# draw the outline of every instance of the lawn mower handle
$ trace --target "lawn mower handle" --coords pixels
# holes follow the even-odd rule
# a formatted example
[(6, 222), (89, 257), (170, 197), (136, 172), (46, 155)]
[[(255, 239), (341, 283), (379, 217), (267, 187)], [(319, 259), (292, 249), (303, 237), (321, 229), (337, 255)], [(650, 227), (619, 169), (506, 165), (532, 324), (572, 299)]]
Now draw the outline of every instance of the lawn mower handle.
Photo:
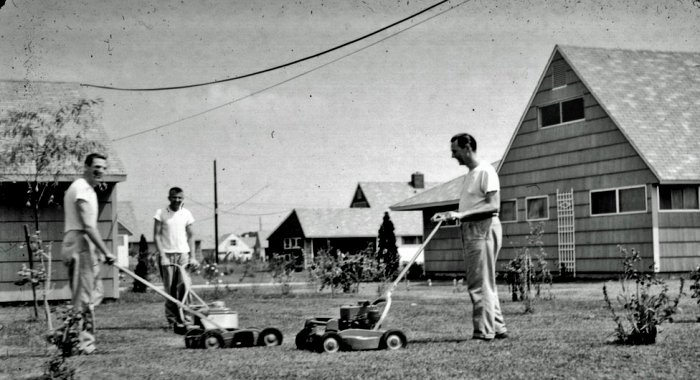
[(127, 268), (123, 267), (115, 262), (111, 264), (116, 268), (125, 273), (134, 279), (140, 282), (156, 292), (160, 295), (196, 316), (210, 323), (218, 329), (225, 330), (223, 327), (216, 323), (200, 312), (191, 308), (182, 302), (173, 297), (146, 280), (137, 275), (133, 272)]
[(386, 304), (379, 320), (375, 325), (374, 330), (378, 330), (385, 318), (391, 306), (391, 295), (393, 291), (406, 274), (417, 258), (424, 250), (427, 245), (436, 233), (444, 221), (440, 220), (436, 225), (405, 267), (403, 269), (389, 287), (384, 296), (379, 298), (372, 303), (377, 304), (382, 302), (386, 302)]

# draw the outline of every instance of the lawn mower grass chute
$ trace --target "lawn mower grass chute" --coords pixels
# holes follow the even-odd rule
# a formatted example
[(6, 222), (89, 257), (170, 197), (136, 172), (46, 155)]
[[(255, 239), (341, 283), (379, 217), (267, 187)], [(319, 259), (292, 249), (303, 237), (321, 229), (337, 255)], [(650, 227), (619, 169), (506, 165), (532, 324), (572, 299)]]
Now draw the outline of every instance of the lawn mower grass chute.
[[(383, 296), (372, 302), (366, 301), (360, 301), (355, 305), (345, 305), (340, 307), (340, 318), (328, 317), (318, 317), (307, 319), (302, 330), (296, 335), (295, 342), (297, 349), (332, 353), (345, 350), (374, 350), (378, 349), (397, 350), (406, 347), (407, 343), (406, 335), (400, 330), (394, 329), (382, 330), (382, 325), (390, 309), (392, 301), (391, 294), (420, 254), (435, 234), (443, 222), (439, 221), (428, 237), (415, 253), (412, 258), (391, 284)], [(384, 304), (383, 311), (380, 304)]]
[[(261, 329), (253, 328), (238, 329), (238, 314), (225, 306), (221, 300), (208, 304), (188, 288), (186, 294), (197, 300), (198, 305), (188, 305), (176, 299), (144, 279), (129, 270), (115, 263), (114, 266), (131, 277), (147, 286), (165, 298), (176, 304), (180, 307), (180, 313), (183, 320), (191, 319), (192, 323), (179, 328), (176, 325), (175, 332), (184, 335), (185, 344), (186, 348), (206, 348), (204, 349), (262, 346), (274, 346), (282, 344), (283, 336), (279, 329), (269, 327)], [(175, 265), (180, 270), (185, 270), (181, 266)]]

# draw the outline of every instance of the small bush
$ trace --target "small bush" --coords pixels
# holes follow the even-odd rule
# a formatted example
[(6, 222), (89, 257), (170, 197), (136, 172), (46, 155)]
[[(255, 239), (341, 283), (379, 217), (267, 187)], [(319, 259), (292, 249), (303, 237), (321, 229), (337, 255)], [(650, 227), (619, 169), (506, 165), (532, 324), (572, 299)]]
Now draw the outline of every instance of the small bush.
[[(690, 277), (690, 281), (693, 281), (689, 288), (691, 291), (691, 295), (690, 293), (691, 298), (697, 299), (697, 302), (700, 306), (700, 265), (695, 270), (691, 272)], [(700, 317), (698, 317), (696, 321), (700, 322)]]
[(376, 252), (369, 247), (352, 255), (340, 252), (332, 248), (321, 250), (317, 252), (309, 269), (309, 282), (320, 285), (319, 291), (329, 287), (333, 296), (338, 289), (347, 292), (357, 292), (360, 282), (365, 281), (384, 281), (386, 274), (386, 269), (384, 265), (378, 257)]
[(286, 296), (290, 293), (291, 289), (290, 283), (292, 279), (292, 274), (295, 272), (297, 264), (295, 259), (285, 255), (273, 253), (268, 261), (268, 271), (274, 282), (281, 283), (281, 293)]
[[(668, 287), (663, 280), (656, 278), (655, 273), (646, 273), (636, 268), (642, 259), (638, 251), (634, 249), (628, 250), (622, 246), (618, 246), (623, 259), (623, 273), (619, 279), (621, 291), (617, 298), (622, 310), (618, 313), (612, 303), (606, 285), (602, 286), (606, 306), (611, 313), (616, 324), (615, 335), (615, 342), (622, 344), (654, 344), (657, 333), (657, 326), (669, 319), (678, 311), (678, 304), (683, 291), (684, 281), (682, 277), (678, 295), (674, 298), (668, 296)], [(631, 281), (634, 285), (630, 286)]]

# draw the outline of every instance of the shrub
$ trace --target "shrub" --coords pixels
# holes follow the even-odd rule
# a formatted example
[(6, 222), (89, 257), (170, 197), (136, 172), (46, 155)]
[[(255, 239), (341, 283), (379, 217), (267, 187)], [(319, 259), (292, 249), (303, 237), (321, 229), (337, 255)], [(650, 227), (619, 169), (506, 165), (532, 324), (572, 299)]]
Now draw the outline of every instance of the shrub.
[[(616, 324), (615, 335), (615, 342), (622, 344), (654, 344), (657, 333), (657, 326), (666, 320), (670, 320), (677, 311), (680, 298), (683, 291), (684, 281), (682, 277), (678, 295), (674, 298), (668, 296), (668, 285), (662, 280), (657, 278), (655, 273), (646, 273), (636, 268), (642, 259), (638, 251), (633, 248), (628, 250), (622, 246), (618, 246), (623, 259), (623, 272), (619, 279), (621, 291), (617, 298), (622, 310), (618, 313), (612, 303), (606, 285), (602, 286), (606, 306), (611, 313)], [(634, 286), (629, 285), (633, 280)]]
[[(697, 299), (697, 302), (700, 306), (700, 265), (695, 270), (691, 272), (690, 276), (690, 280), (693, 281), (689, 288), (691, 291), (691, 298)], [(700, 316), (696, 319), (700, 322)]]
[(331, 289), (331, 294), (334, 295), (338, 289), (344, 292), (357, 292), (360, 282), (382, 280), (386, 279), (386, 271), (385, 267), (374, 251), (369, 247), (366, 249), (358, 252), (352, 255), (341, 252), (332, 248), (319, 250), (316, 254), (312, 263), (309, 269), (309, 281), (320, 285), (319, 292), (327, 287)]
[(282, 295), (289, 295), (291, 288), (290, 284), (292, 277), (292, 275), (296, 268), (296, 260), (286, 255), (282, 255), (273, 253), (268, 261), (268, 271), (274, 282), (281, 283), (281, 291)]
[(547, 254), (543, 247), (542, 236), (544, 232), (544, 223), (530, 223), (530, 232), (523, 247), (517, 249), (515, 257), (504, 266), (505, 274), (505, 279), (511, 290), (513, 301), (523, 301), (525, 305), (525, 312), (534, 312), (534, 308), (532, 304), (531, 293), (533, 287), (535, 290), (535, 298), (541, 297), (541, 289), (543, 285), (549, 285), (549, 291), (548, 298), (552, 298), (551, 294), (552, 276), (548, 268), (548, 263), (546, 259)]

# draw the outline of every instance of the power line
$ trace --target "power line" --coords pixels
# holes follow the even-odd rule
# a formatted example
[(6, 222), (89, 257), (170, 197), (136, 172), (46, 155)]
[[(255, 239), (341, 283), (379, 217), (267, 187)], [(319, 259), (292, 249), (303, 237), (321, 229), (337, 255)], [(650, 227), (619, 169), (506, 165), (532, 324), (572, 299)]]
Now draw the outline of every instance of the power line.
[(332, 64), (353, 55), (365, 50), (397, 35), (409, 30), (445, 13), (465, 4), (472, 0), (466, 0), (462, 2), (423, 20), (378, 40), (375, 42), (348, 53), (328, 62), (312, 68), (308, 70), (282, 81), (266, 87), (236, 99), (191, 115), (144, 130), (113, 139), (115, 142), (133, 137), (176, 124), (180, 122), (188, 120), (241, 101), (282, 85)]
[(286, 67), (312, 59), (329, 53), (368, 38), (392, 27), (416, 17), (451, 0), (443, 0), (439, 2), (405, 18), (360, 37), (315, 54), (273, 67), (246, 74), (224, 79), (200, 83), (184, 85), (164, 87), (142, 88), (127, 88), (102, 85), (86, 84), (81, 83), (80, 86), (120, 91), (157, 91), (172, 90), (190, 88), (222, 83), (258, 75)]

